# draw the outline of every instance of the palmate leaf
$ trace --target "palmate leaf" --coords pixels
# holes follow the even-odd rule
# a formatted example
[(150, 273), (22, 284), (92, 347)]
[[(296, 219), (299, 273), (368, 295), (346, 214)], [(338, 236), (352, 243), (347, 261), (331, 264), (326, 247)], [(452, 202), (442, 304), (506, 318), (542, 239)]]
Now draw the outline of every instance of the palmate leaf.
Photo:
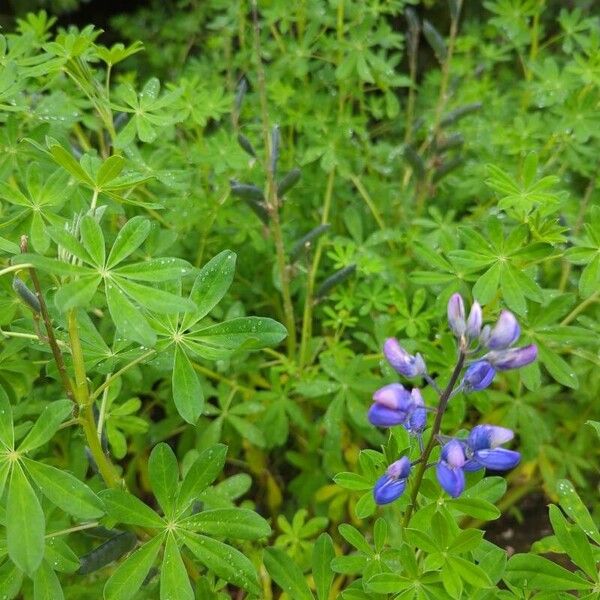
[(175, 352), (172, 380), (173, 399), (177, 410), (184, 420), (191, 424), (195, 424), (200, 416), (204, 407), (204, 396), (201, 384), (189, 358), (181, 347), (177, 346)]
[(251, 510), (236, 508), (206, 510), (185, 519), (180, 524), (184, 527), (201, 533), (228, 538), (252, 540), (268, 537), (271, 533), (271, 529), (267, 521), (255, 512)]
[(34, 425), (18, 447), (19, 453), (25, 453), (35, 449), (48, 442), (54, 435), (59, 428), (61, 424), (72, 412), (72, 403), (67, 400), (57, 400), (47, 405), (44, 409)]
[(165, 522), (157, 513), (135, 496), (122, 490), (114, 489), (100, 491), (99, 495), (105, 506), (108, 516), (118, 522), (130, 525), (136, 525), (153, 529), (163, 529), (165, 526)]
[(35, 600), (60, 600), (64, 599), (64, 596), (60, 582), (53, 568), (44, 560), (35, 574), (33, 582), (34, 588), (34, 596)]
[(277, 548), (266, 548), (264, 555), (264, 563), (269, 573), (276, 583), (293, 598), (299, 600), (315, 600), (311, 592), (304, 576), (298, 565), (284, 552)]

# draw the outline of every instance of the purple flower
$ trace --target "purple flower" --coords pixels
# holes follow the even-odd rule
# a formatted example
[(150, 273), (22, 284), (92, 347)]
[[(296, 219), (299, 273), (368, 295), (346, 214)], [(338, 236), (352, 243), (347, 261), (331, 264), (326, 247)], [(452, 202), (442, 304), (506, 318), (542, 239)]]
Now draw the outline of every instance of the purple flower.
[(469, 340), (473, 340), (477, 339), (480, 335), (482, 326), (482, 310), (480, 305), (478, 302), (474, 302), (470, 310), (466, 326), (466, 335)]
[(533, 344), (522, 347), (490, 352), (484, 357), (498, 370), (508, 370), (522, 367), (529, 364), (537, 359), (537, 346)]
[(491, 383), (495, 375), (495, 368), (486, 360), (478, 360), (470, 365), (466, 370), (461, 385), (466, 392), (482, 390), (488, 387)]
[(496, 324), (491, 331), (486, 343), (487, 347), (492, 350), (502, 350), (507, 348), (513, 344), (518, 338), (520, 334), (520, 327), (514, 315), (509, 311), (503, 310), (500, 315)]
[(447, 316), (449, 325), (456, 337), (460, 338), (464, 335), (466, 330), (465, 313), (465, 309), (463, 300), (460, 294), (456, 293), (449, 298), (447, 309)]
[(400, 384), (394, 383), (385, 386), (376, 391), (373, 396), (374, 401), (368, 412), (368, 418), (371, 424), (380, 427), (390, 427), (402, 424), (410, 433), (420, 433), (426, 425), (426, 411), (423, 399), (419, 390), (415, 388), (410, 392)]
[(511, 469), (519, 463), (520, 459), (520, 452), (497, 447), (513, 439), (514, 434), (511, 430), (503, 427), (488, 425), (477, 425), (470, 433), (466, 441), (468, 461), (464, 465), (464, 471), (474, 471), (484, 468), (500, 471)]
[(466, 459), (464, 447), (462, 443), (457, 440), (451, 440), (443, 446), (440, 460), (436, 466), (436, 476), (441, 486), (448, 494), (454, 498), (460, 496), (465, 486), (465, 477), (463, 469)]
[(413, 377), (423, 375), (426, 371), (426, 366), (420, 354), (412, 355), (405, 351), (395, 338), (388, 338), (385, 342), (383, 348), (384, 355), (391, 366), (400, 374), (406, 377)]
[(405, 423), (412, 407), (412, 400), (410, 392), (404, 388), (401, 384), (394, 383), (385, 386), (376, 391), (373, 395), (374, 402), (368, 412), (368, 419), (374, 426), (383, 427), (389, 427)]
[(385, 474), (380, 477), (375, 484), (373, 491), (373, 495), (376, 503), (380, 505), (391, 503), (401, 496), (406, 487), (406, 480), (410, 473), (411, 465), (408, 457), (403, 457), (388, 466)]

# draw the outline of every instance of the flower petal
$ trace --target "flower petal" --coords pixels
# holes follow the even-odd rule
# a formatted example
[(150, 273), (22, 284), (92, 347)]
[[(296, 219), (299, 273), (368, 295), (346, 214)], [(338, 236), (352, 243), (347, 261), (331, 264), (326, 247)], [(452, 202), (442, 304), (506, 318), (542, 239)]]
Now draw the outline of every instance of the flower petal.
[(373, 400), (379, 404), (393, 410), (401, 410), (407, 412), (412, 404), (411, 394), (400, 383), (393, 383), (382, 387), (373, 394)]
[(393, 410), (375, 402), (370, 408), (367, 416), (372, 425), (379, 427), (391, 427), (405, 423), (407, 418), (407, 412), (403, 411)]
[(516, 466), (520, 461), (521, 456), (519, 452), (502, 448), (498, 448), (494, 449), (486, 449), (475, 452), (474, 458), (487, 469), (499, 471), (509, 470)]
[(439, 462), (436, 467), (436, 476), (441, 486), (448, 494), (454, 498), (460, 496), (465, 486), (465, 476), (463, 470), (459, 468), (451, 468), (444, 462)]
[(520, 327), (516, 318), (511, 311), (503, 310), (500, 315), (496, 324), (491, 331), (487, 344), (488, 348), (494, 350), (498, 350), (507, 348), (517, 340), (520, 334)]
[(390, 503), (394, 501), (402, 495), (406, 487), (406, 479), (397, 479), (390, 477), (387, 475), (382, 475), (377, 481), (374, 487), (373, 492), (374, 499), (377, 504), (382, 505)]

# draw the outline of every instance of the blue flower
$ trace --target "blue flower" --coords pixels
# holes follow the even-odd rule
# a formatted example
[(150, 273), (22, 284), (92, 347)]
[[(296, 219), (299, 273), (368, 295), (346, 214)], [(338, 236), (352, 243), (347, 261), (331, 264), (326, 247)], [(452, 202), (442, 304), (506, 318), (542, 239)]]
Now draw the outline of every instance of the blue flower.
[(406, 481), (410, 473), (411, 467), (410, 461), (407, 457), (403, 457), (396, 461), (389, 466), (385, 474), (380, 477), (375, 484), (373, 491), (374, 500), (377, 504), (382, 505), (390, 503), (394, 501), (402, 495), (406, 488)]
[(488, 387), (494, 379), (495, 373), (494, 367), (486, 360), (478, 360), (470, 365), (466, 370), (462, 382), (462, 387), (466, 392), (482, 390)]
[(409, 378), (425, 374), (426, 368), (424, 361), (420, 354), (410, 355), (399, 343), (395, 338), (388, 338), (385, 342), (383, 348), (383, 352), (389, 364), (400, 374)]
[(517, 348), (512, 348), (504, 350), (489, 352), (485, 357), (496, 369), (501, 371), (523, 367), (537, 359), (537, 346), (534, 344)]
[(451, 440), (443, 446), (440, 460), (436, 466), (436, 476), (441, 486), (448, 494), (454, 498), (460, 496), (465, 486), (465, 475), (463, 469), (467, 459), (466, 458), (463, 444), (457, 440)]
[(474, 302), (471, 307), (467, 321), (466, 328), (466, 335), (469, 340), (476, 340), (480, 336), (482, 325), (482, 308), (478, 302)]
[(477, 425), (470, 433), (466, 442), (467, 446), (466, 451), (468, 459), (464, 466), (464, 471), (474, 471), (484, 468), (499, 471), (513, 469), (520, 461), (520, 452), (497, 447), (513, 439), (514, 435), (511, 430), (503, 427), (488, 425)]
[(395, 383), (384, 386), (376, 391), (373, 395), (374, 404), (370, 407), (368, 414), (368, 419), (374, 425), (380, 427), (389, 427), (402, 424), (407, 420), (413, 403), (410, 392), (404, 388), (401, 384)]
[(390, 427), (402, 424), (410, 433), (420, 433), (426, 426), (426, 411), (423, 399), (419, 390), (415, 388), (410, 392), (400, 384), (394, 383), (385, 386), (376, 391), (373, 395), (374, 402), (368, 412), (368, 419), (374, 426), (383, 427)]
[(520, 327), (516, 318), (511, 311), (503, 310), (500, 315), (494, 328), (486, 334), (487, 339), (482, 340), (490, 350), (502, 350), (507, 348), (513, 344), (520, 336)]

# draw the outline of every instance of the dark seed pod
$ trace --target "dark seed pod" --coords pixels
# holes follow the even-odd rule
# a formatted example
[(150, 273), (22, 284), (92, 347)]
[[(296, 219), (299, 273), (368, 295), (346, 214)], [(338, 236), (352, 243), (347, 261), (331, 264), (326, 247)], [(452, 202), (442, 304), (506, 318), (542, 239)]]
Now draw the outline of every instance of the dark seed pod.
[(270, 166), (273, 177), (275, 177), (277, 170), (277, 165), (279, 157), (280, 147), (280, 129), (278, 125), (274, 125), (272, 129), (271, 136), (271, 145)]
[(192, 504), (192, 508), (191, 513), (193, 515), (197, 514), (203, 511), (204, 509), (204, 504), (203, 502), (199, 500), (195, 500)]
[(326, 279), (316, 292), (316, 300), (321, 300), (330, 292), (332, 288), (346, 280), (356, 272), (356, 264), (352, 264), (341, 269)]
[(245, 200), (250, 199), (260, 201), (264, 201), (263, 191), (255, 185), (249, 184), (240, 183), (234, 180), (230, 181), (231, 190), (232, 194)]
[(467, 115), (477, 111), (482, 108), (482, 102), (475, 102), (470, 104), (464, 105), (450, 112), (441, 119), (441, 125), (444, 126), (455, 123), (462, 118)]
[(256, 153), (251, 143), (247, 137), (240, 133), (237, 137), (238, 143), (243, 150), (252, 157), (256, 158)]
[(136, 536), (131, 532), (125, 531), (109, 539), (80, 559), (80, 566), (78, 574), (85, 575), (96, 571), (117, 560), (130, 551), (135, 547), (137, 540)]
[(270, 217), (266, 205), (263, 203), (251, 198), (244, 198), (243, 200), (258, 217), (265, 225), (268, 225)]
[(404, 156), (406, 160), (410, 165), (415, 173), (418, 179), (423, 179), (425, 175), (425, 164), (423, 160), (410, 144), (404, 145)]
[(432, 180), (434, 183), (437, 182), (447, 175), (452, 171), (461, 165), (465, 161), (460, 157), (454, 157), (443, 164), (437, 169), (435, 171)]
[(242, 104), (244, 98), (248, 88), (248, 84), (246, 78), (242, 76), (237, 86), (235, 99), (234, 106), (234, 110), (237, 115), (240, 111)]
[(412, 34), (418, 34), (421, 28), (418, 16), (415, 10), (411, 7), (407, 7), (404, 14), (408, 25), (409, 32)]
[(443, 37), (437, 30), (428, 20), (423, 20), (423, 34), (434, 51), (437, 59), (441, 63), (445, 60), (447, 53), (446, 45)]
[(311, 230), (301, 238), (295, 242), (295, 243), (290, 254), (291, 261), (295, 261), (303, 251), (308, 250), (313, 242), (330, 228), (330, 224), (322, 224)]
[(434, 149), (440, 154), (450, 149), (462, 146), (464, 143), (464, 136), (460, 133), (452, 133), (447, 136), (439, 141)]
[(147, 575), (142, 583), (142, 586), (145, 586), (149, 584), (152, 580), (158, 573), (158, 569), (156, 567), (152, 567), (149, 571)]
[(288, 191), (300, 180), (301, 172), (300, 168), (294, 168), (285, 175), (278, 185), (277, 192), (278, 197), (283, 197), (287, 191)]
[(25, 284), (19, 277), (14, 276), (12, 285), (13, 289), (17, 294), (34, 312), (39, 313), (41, 312), (41, 308), (39, 300), (36, 294), (28, 288)]
[(85, 454), (91, 469), (92, 469), (93, 473), (98, 474), (99, 472), (97, 464), (93, 457), (92, 453), (89, 447), (85, 446)]

